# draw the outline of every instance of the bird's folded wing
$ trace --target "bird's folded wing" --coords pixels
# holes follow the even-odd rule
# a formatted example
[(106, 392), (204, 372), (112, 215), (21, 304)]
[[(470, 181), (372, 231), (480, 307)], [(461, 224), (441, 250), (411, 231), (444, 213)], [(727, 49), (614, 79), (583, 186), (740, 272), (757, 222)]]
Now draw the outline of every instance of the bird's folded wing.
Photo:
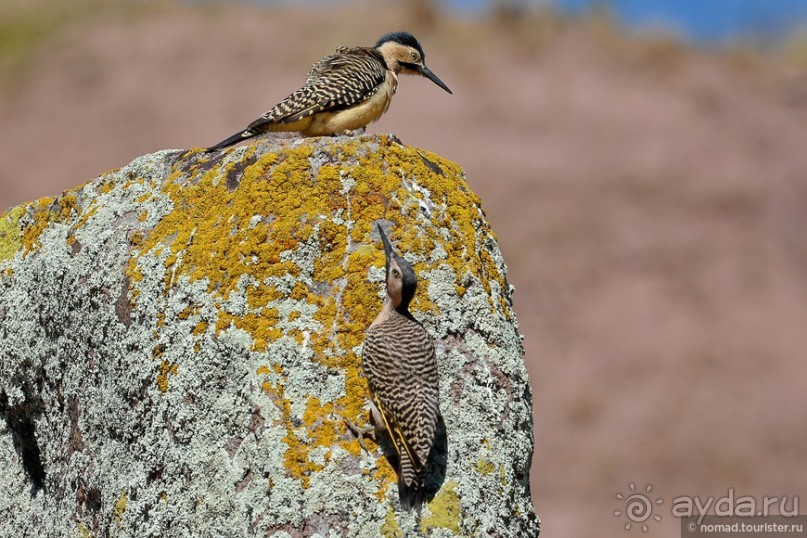
[[(383, 338), (372, 332), (368, 332), (363, 351), (363, 362), (375, 365), (373, 375), (368, 375), (368, 380), (376, 407), (381, 414), (387, 429), (398, 453), (406, 452), (418, 473), (424, 466), (433, 442), (439, 410), (436, 364), (433, 345), (423, 330), (423, 337), (411, 342), (412, 346), (395, 346), (391, 341), (400, 343), (401, 339)], [(407, 357), (394, 356), (401, 351), (401, 347), (409, 347)], [(429, 365), (418, 372), (411, 371), (411, 365)]]
[(409, 441), (414, 438), (416, 432), (411, 431), (411, 428), (407, 428), (398, 421), (395, 414), (392, 410), (385, 406), (382, 399), (373, 394), (373, 400), (383, 419), (385, 427), (390, 436), (395, 449), (400, 456), (405, 451), (416, 472), (420, 472), (422, 468), (423, 464), (417, 456), (415, 449)]
[(343, 110), (363, 101), (373, 95), (384, 82), (386, 75), (386, 66), (380, 53), (373, 48), (352, 47), (339, 49), (337, 53), (324, 58), (312, 66), (305, 84), (249, 125), (247, 129), (253, 129), (269, 123), (278, 123), (289, 124), (316, 113)]

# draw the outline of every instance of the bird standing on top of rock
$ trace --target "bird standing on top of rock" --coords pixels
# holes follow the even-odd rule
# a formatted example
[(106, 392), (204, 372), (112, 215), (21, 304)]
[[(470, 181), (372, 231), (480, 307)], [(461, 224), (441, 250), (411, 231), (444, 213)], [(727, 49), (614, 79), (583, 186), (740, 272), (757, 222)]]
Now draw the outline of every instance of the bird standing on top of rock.
[(307, 136), (331, 135), (361, 128), (377, 120), (386, 112), (397, 89), (399, 74), (421, 75), (431, 80), (447, 92), (453, 93), (425, 64), (425, 55), (420, 44), (414, 36), (406, 31), (384, 34), (373, 47), (342, 47), (313, 65), (303, 86), (287, 97), (241, 131), (211, 147), (207, 151), (214, 151), (267, 132), (290, 131), (300, 132)]
[(382, 308), (368, 329), (362, 353), (362, 365), (370, 388), (372, 417), (377, 431), (386, 430), (399, 457), (399, 463), (397, 468), (399, 495), (402, 509), (420, 511), (424, 498), (424, 470), (435, 440), (439, 411), (438, 371), (433, 340), (424, 328), (410, 313), (408, 307), (416, 292), (417, 278), (408, 262), (396, 254), (382, 229), (378, 227), (385, 251), (386, 265), (386, 298)]

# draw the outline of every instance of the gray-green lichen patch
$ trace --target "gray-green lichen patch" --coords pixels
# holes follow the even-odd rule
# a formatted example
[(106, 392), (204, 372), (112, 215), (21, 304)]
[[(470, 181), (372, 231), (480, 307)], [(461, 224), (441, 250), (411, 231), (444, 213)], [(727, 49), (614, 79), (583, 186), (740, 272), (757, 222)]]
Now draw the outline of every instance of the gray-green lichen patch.
[[(469, 190), (459, 166), (385, 136), (273, 140), (215, 155), (191, 151), (165, 151), (146, 156), (63, 195), (18, 206), (0, 217), (0, 416), (0, 461), (8, 470), (0, 478), (0, 534), (102, 536), (533, 536), (539, 531), (527, 480), (532, 449), (531, 397), (504, 263), (477, 197)], [(381, 305), (384, 255), (373, 226), (381, 222), (422, 279), (412, 310), (436, 340), (447, 447), (443, 446), (444, 475), (429, 478), (437, 490), (420, 517), (399, 510), (395, 473), (375, 443), (364, 453), (344, 421), (367, 424), (369, 407), (359, 358), (365, 330)]]

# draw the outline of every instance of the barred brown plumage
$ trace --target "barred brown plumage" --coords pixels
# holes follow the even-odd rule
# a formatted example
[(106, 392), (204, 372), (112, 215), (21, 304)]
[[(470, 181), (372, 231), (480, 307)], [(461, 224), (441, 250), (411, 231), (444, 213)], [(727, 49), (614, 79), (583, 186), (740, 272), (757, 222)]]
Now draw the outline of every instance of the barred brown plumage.
[(386, 430), (399, 457), (398, 474), (399, 496), (402, 508), (409, 510), (413, 508), (419, 512), (424, 498), (424, 471), (434, 442), (439, 414), (439, 396), (438, 373), (434, 344), (431, 336), (409, 311), (408, 306), (416, 291), (417, 277), (408, 262), (396, 254), (380, 226), (379, 231), (385, 248), (387, 297), (381, 310), (367, 331), (362, 354), (362, 365), (370, 388), (372, 416), (377, 430)]
[(425, 55), (419, 43), (412, 35), (405, 32), (397, 32), (382, 36), (374, 47), (342, 47), (314, 64), (310, 70), (303, 86), (281, 101), (241, 131), (210, 147), (207, 151), (218, 150), (267, 132), (298, 131), (307, 136), (329, 135), (361, 128), (377, 120), (387, 111), (398, 84), (398, 73), (415, 74), (427, 77), (450, 94), (451, 90), (425, 65)]
[(248, 126), (248, 130), (260, 128), (264, 124), (279, 122), (285, 124), (290, 124), (327, 108), (334, 111), (346, 108), (365, 100), (376, 93), (385, 80), (386, 74), (386, 65), (380, 52), (373, 48), (361, 47), (343, 47), (336, 50), (336, 54), (324, 58), (312, 66), (304, 86), (293, 93)]
[(405, 488), (401, 495), (401, 503), (404, 508), (415, 506), (421, 486), (421, 476), (433, 444), (437, 421), (439, 397), (437, 369), (434, 347), (430, 337), (419, 323), (395, 312), (386, 320), (368, 330), (362, 354), (362, 365), (365, 371), (375, 405), (381, 414), (400, 459), (399, 480)]

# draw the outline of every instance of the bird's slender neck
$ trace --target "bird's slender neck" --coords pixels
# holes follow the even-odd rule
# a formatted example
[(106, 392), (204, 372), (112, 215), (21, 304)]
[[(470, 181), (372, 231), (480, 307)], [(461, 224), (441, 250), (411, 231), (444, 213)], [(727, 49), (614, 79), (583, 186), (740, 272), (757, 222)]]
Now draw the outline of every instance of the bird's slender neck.
[(371, 324), (373, 326), (380, 324), (394, 316), (399, 315), (410, 319), (414, 319), (407, 306), (401, 305), (394, 307), (392, 301), (389, 297), (386, 297), (381, 310)]
[(371, 326), (379, 325), (387, 320), (394, 314), (395, 310), (390, 299), (387, 297), (384, 301), (381, 311), (377, 315), (371, 324)]
[(397, 307), (393, 307), (392, 302), (388, 297), (384, 304), (389, 304), (389, 308), (395, 313), (411, 320), (415, 319), (409, 310), (408, 306), (411, 299), (401, 303)]

